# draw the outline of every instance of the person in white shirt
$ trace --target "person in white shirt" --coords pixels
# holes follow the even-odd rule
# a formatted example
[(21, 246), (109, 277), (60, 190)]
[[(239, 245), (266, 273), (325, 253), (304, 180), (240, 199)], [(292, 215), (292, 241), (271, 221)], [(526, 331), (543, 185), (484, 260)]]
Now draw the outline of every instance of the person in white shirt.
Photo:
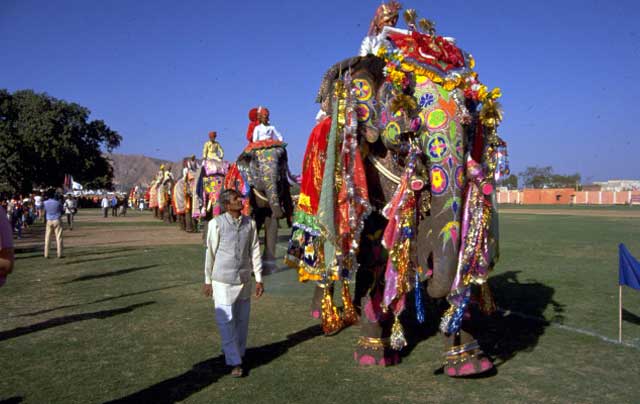
[(243, 376), (242, 361), (246, 348), (250, 308), (251, 288), (251, 271), (256, 279), (255, 296), (259, 298), (264, 293), (264, 285), (262, 281), (262, 263), (255, 221), (241, 213), (243, 207), (241, 195), (236, 190), (224, 190), (220, 197), (220, 202), (226, 213), (215, 217), (209, 222), (207, 230), (203, 294), (214, 299), (216, 321), (220, 334), (226, 364), (232, 367), (231, 374), (234, 378)]
[(257, 112), (259, 124), (254, 128), (252, 140), (254, 142), (266, 140), (270, 140), (283, 141), (283, 137), (277, 130), (274, 126), (270, 125), (269, 118), (269, 110), (264, 107), (259, 107)]
[(67, 218), (67, 221), (69, 230), (73, 230), (73, 222), (74, 216), (76, 212), (77, 206), (75, 199), (69, 194), (68, 194), (65, 201), (63, 205), (64, 212)]
[(108, 216), (108, 211), (110, 204), (106, 194), (104, 194), (101, 203), (101, 207), (103, 211), (104, 218), (107, 218)]
[(36, 217), (39, 218), (44, 217), (42, 213), (43, 213), (43, 207), (44, 207), (43, 203), (43, 199), (39, 192), (34, 196), (34, 200), (36, 211)]

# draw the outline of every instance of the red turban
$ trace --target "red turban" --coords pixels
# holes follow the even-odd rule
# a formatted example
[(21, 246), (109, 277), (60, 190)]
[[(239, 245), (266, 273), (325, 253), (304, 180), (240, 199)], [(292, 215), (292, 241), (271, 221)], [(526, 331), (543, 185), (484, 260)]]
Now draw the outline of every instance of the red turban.
[(250, 121), (252, 122), (257, 120), (258, 108), (254, 108), (250, 110), (248, 116)]
[(246, 136), (247, 139), (250, 144), (252, 141), (253, 134), (254, 128), (260, 123), (257, 121), (258, 113), (258, 108), (254, 108), (250, 110), (248, 115), (249, 117), (250, 122), (247, 129)]

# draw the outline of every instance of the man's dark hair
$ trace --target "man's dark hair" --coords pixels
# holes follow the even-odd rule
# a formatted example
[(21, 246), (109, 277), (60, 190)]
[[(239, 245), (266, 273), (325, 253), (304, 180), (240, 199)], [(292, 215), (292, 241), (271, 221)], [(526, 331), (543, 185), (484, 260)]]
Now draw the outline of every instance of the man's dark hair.
[(221, 207), (226, 211), (226, 206), (231, 200), (233, 196), (242, 197), (242, 195), (237, 191), (233, 189), (226, 189), (221, 193), (219, 201)]

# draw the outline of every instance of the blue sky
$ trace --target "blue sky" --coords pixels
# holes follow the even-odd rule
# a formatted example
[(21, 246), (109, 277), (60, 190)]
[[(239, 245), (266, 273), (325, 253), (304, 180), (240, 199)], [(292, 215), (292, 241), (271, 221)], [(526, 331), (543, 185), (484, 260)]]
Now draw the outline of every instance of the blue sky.
[[(125, 138), (117, 152), (175, 160), (193, 153), (199, 155), (209, 130), (217, 130), (228, 159), (234, 159), (244, 146), (248, 109), (263, 104), (271, 109), (271, 120), (288, 141), (291, 171), (299, 173), (304, 150), (318, 107), (313, 101), (324, 70), (337, 61), (356, 54), (378, 1), (297, 0), (263, 1), (57, 1), (1, 0), (0, 5), (0, 88), (34, 90), (89, 107), (93, 119), (102, 119)], [(502, 0), (477, 2), (463, 1), (406, 1), (402, 4), (435, 21), (438, 34), (456, 37), (458, 45), (474, 55), (480, 79), (490, 87), (502, 87), (505, 118), (499, 133), (508, 142), (512, 172), (518, 173), (528, 166), (552, 166), (558, 174), (581, 173), (585, 182), (615, 178), (640, 179), (640, 146), (636, 119), (640, 114), (636, 99), (640, 91), (640, 7), (636, 1), (571, 0), (539, 1)]]

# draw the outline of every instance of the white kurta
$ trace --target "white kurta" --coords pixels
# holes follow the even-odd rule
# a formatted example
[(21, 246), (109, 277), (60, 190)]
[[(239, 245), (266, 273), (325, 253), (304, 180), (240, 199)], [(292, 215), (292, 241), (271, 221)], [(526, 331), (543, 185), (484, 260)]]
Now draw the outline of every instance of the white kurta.
[(252, 139), (255, 142), (265, 140), (274, 140), (283, 141), (283, 137), (277, 130), (274, 126), (268, 125), (260, 124), (254, 128)]
[[(216, 220), (211, 220), (208, 225), (208, 229), (206, 243), (207, 248), (205, 258), (205, 284), (212, 284), (213, 293), (213, 297), (216, 302), (222, 304), (231, 304), (238, 299), (246, 299), (250, 297), (252, 281), (238, 285), (232, 285), (212, 280), (212, 274), (216, 253), (219, 243), (220, 235), (220, 231)], [(251, 242), (251, 259), (255, 278), (257, 282), (262, 282), (262, 266), (260, 248), (257, 236), (255, 221), (251, 220), (251, 227), (253, 236)], [(223, 213), (231, 219), (237, 222), (242, 219), (235, 219), (228, 213)]]

